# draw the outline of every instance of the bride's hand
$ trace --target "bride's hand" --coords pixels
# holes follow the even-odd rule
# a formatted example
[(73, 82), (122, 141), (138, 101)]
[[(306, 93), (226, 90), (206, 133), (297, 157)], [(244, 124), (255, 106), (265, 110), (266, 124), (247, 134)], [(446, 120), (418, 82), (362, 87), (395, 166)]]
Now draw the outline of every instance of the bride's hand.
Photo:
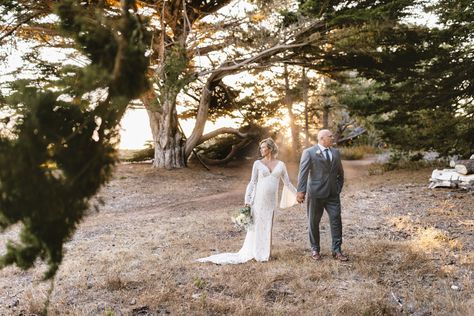
[(305, 193), (303, 192), (297, 192), (297, 194), (296, 198), (298, 203), (303, 203), (305, 198)]

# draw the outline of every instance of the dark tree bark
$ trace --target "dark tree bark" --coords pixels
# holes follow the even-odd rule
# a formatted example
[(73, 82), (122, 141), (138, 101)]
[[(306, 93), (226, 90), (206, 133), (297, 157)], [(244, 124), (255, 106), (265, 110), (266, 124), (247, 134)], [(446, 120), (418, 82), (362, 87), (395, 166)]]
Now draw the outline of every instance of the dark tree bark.
[(309, 95), (308, 97), (309, 89), (309, 84), (308, 79), (306, 74), (306, 70), (303, 66), (302, 70), (303, 88), (304, 113), (305, 119), (305, 145), (307, 148), (310, 144), (309, 125), (309, 118), (308, 109), (309, 103), (308, 105), (309, 99)]
[(300, 149), (300, 145), (299, 132), (298, 127), (295, 122), (295, 117), (293, 111), (293, 98), (291, 94), (289, 80), (289, 75), (286, 63), (284, 66), (285, 94), (285, 98), (284, 100), (288, 111), (289, 121), (291, 133), (292, 141), (292, 159), (297, 162)]

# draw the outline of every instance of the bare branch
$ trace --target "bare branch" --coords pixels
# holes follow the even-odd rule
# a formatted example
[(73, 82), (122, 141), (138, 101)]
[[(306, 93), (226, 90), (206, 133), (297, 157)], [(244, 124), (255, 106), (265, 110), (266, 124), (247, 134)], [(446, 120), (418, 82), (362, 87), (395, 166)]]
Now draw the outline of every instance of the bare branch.
[(183, 93), (188, 96), (194, 100), (198, 102), (200, 101), (200, 99), (194, 95), (193, 95), (190, 93), (186, 91)]
[(246, 59), (230, 62), (226, 62), (222, 64), (219, 68), (198, 73), (197, 76), (203, 76), (209, 74), (214, 74), (214, 80), (219, 80), (225, 76), (231, 73), (236, 71), (240, 71), (245, 66), (255, 62), (258, 62), (262, 59), (266, 58), (284, 51), (290, 49), (300, 47), (307, 45), (307, 43), (300, 43), (296, 44), (286, 44), (274, 46)]
[(216, 165), (223, 164), (228, 162), (237, 154), (238, 150), (245, 147), (249, 145), (252, 141), (251, 139), (243, 139), (242, 141), (235, 145), (233, 145), (231, 150), (227, 156), (225, 158), (221, 159), (212, 159), (205, 157), (201, 155), (199, 157), (201, 161), (208, 165)]
[(40, 12), (37, 12), (29, 16), (19, 22), (18, 23), (18, 24), (12, 27), (4, 34), (0, 36), (0, 42), (15, 32), (20, 27), (41, 14)]
[(361, 128), (354, 131), (349, 135), (343, 138), (337, 140), (336, 143), (339, 145), (351, 140), (367, 132), (368, 131), (364, 128)]
[(198, 47), (191, 51), (191, 54), (194, 55), (204, 55), (224, 48), (228, 45), (224, 43), (220, 43), (222, 44), (218, 44), (210, 45), (202, 47)]
[(187, 1), (183, 0), (183, 13), (184, 27), (183, 25), (184, 30), (188, 35), (192, 30), (192, 25), (189, 19), (187, 12), (186, 2)]
[(231, 2), (233, 0), (212, 0), (214, 1), (210, 1), (202, 6), (198, 8), (200, 14), (208, 15), (209, 14), (217, 12), (217, 11), (225, 6)]
[[(195, 28), (201, 31), (210, 30), (213, 32), (220, 30), (228, 30), (236, 26), (240, 25), (244, 22), (248, 20), (248, 18), (247, 17), (243, 17), (239, 18), (223, 15), (216, 14), (215, 16), (221, 16), (223, 21), (215, 23), (204, 22), (202, 21), (197, 22)], [(203, 38), (206, 35), (202, 35)], [(231, 19), (230, 21), (228, 20)]]
[(226, 134), (232, 134), (236, 135), (241, 138), (246, 138), (252, 135), (253, 134), (247, 133), (243, 133), (238, 130), (234, 128), (227, 127), (223, 127), (213, 131), (206, 134), (201, 137), (197, 144), (198, 145), (206, 141), (219, 135)]

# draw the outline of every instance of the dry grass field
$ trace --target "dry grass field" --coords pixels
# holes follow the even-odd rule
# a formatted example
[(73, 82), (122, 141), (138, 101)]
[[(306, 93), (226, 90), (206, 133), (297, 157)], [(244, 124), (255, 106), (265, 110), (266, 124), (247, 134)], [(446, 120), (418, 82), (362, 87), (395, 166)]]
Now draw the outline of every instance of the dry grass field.
[[(367, 170), (368, 161), (344, 161), (347, 178), (342, 198), (343, 208), (343, 249), (350, 259), (348, 263), (337, 262), (330, 257), (330, 238), (327, 214), (323, 216), (322, 247), (323, 260), (317, 263), (311, 260), (308, 247), (305, 209), (299, 206), (277, 211), (274, 222), (272, 257), (267, 263), (254, 262), (233, 266), (196, 263), (195, 259), (217, 252), (238, 251), (245, 235), (233, 227), (230, 218), (242, 204), (245, 187), (250, 176), (251, 163), (213, 169), (209, 172), (197, 165), (187, 170), (153, 170), (149, 164), (123, 164), (118, 167), (114, 180), (99, 193), (106, 203), (99, 212), (92, 211), (66, 246), (65, 258), (53, 283), (40, 281), (45, 268), (41, 263), (27, 272), (11, 266), (0, 271), (0, 315), (25, 315), (40, 314), (51, 289), (48, 315), (465, 315), (474, 314), (474, 194), (446, 189), (429, 190), (427, 186), (431, 170), (409, 171), (395, 171), (369, 176)], [(0, 234), (0, 252), (8, 238), (15, 238), (19, 227)], [(290, 177), (295, 181), (297, 165), (289, 164)]]

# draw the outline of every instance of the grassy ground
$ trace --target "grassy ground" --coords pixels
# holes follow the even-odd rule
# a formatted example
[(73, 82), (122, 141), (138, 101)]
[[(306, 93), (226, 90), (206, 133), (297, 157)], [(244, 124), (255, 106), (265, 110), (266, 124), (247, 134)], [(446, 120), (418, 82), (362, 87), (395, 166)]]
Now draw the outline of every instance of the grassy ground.
[[(195, 259), (217, 252), (238, 251), (245, 235), (232, 226), (230, 218), (243, 202), (244, 189), (250, 176), (251, 164), (204, 170), (198, 165), (186, 170), (156, 171), (147, 164), (124, 164), (119, 166), (114, 179), (99, 195), (107, 202), (99, 213), (92, 212), (80, 226), (73, 239), (67, 243), (64, 261), (54, 281), (48, 311), (49, 315), (321, 315), (468, 315), (474, 310), (473, 266), (474, 260), (474, 195), (466, 192), (426, 188), (431, 170), (407, 171), (393, 171), (378, 175), (368, 176), (367, 161), (349, 161), (345, 163), (347, 182), (342, 195), (344, 240), (343, 249), (350, 258), (348, 263), (337, 262), (330, 258), (330, 232), (326, 214), (322, 223), (322, 262), (311, 261), (308, 245), (305, 210), (299, 206), (277, 211), (274, 223), (272, 257), (268, 263), (252, 262), (234, 266), (195, 263)], [(0, 315), (39, 314), (52, 284), (40, 281), (45, 268), (40, 264), (35, 268), (25, 272), (11, 266), (0, 271)], [(0, 234), (0, 250), (8, 238), (15, 238), (18, 228)], [(288, 164), (291, 178), (295, 179), (297, 165)]]

